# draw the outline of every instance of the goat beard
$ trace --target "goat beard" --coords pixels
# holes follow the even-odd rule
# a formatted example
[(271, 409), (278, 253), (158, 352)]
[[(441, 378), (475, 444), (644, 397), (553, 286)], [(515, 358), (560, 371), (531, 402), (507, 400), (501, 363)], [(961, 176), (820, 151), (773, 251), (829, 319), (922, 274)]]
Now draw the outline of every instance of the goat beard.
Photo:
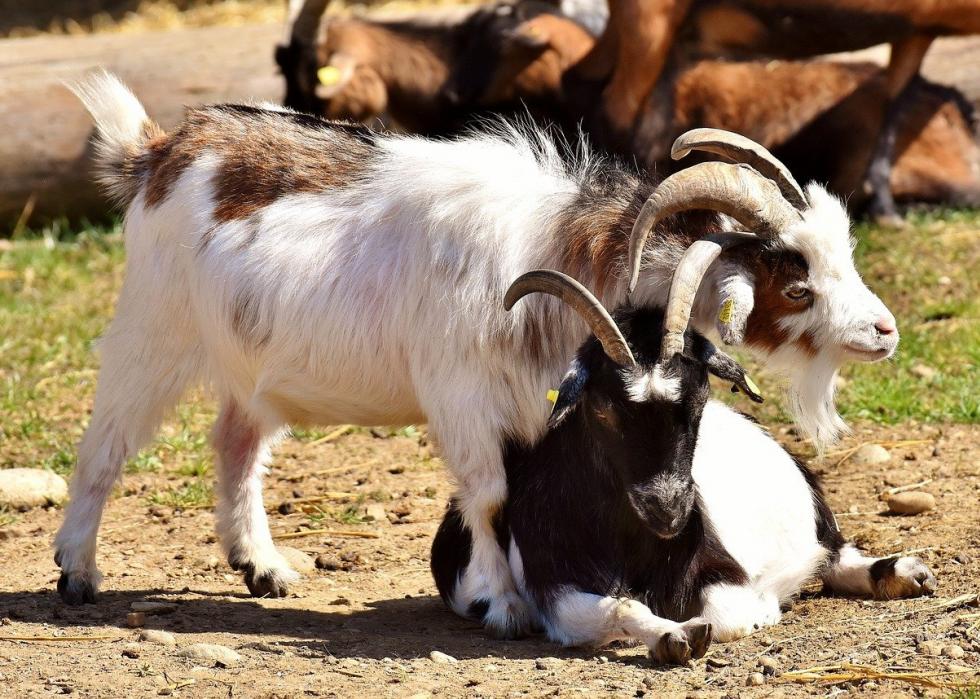
[(837, 386), (836, 381), (839, 363), (831, 358), (820, 355), (809, 363), (798, 363), (790, 369), (789, 406), (795, 421), (807, 436), (812, 439), (819, 453), (825, 447), (836, 443), (841, 437), (849, 432), (849, 428), (837, 411), (835, 397)]

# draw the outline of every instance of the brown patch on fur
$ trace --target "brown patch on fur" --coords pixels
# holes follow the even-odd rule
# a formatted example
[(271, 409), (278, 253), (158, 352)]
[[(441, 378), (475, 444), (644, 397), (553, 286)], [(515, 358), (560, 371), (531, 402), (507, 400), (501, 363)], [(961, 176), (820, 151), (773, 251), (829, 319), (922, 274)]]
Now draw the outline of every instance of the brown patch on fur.
[[(756, 252), (757, 248), (743, 249), (744, 262), (755, 278), (754, 307), (746, 322), (745, 343), (773, 351), (784, 344), (788, 339), (787, 331), (780, 326), (779, 320), (806, 311), (809, 301), (796, 301), (787, 297), (782, 291), (793, 282), (805, 282), (808, 277), (808, 268), (802, 256), (781, 250)], [(805, 334), (800, 340), (807, 342)]]
[(815, 338), (810, 331), (805, 331), (794, 343), (811, 358), (817, 355), (818, 351)]
[(213, 181), (216, 202), (213, 214), (217, 222), (246, 218), (284, 195), (343, 186), (360, 176), (373, 151), (370, 132), (345, 124), (332, 124), (313, 117), (247, 106), (223, 105), (190, 110), (180, 128), (168, 137), (160, 137), (150, 143), (141, 158), (146, 177), (146, 206), (156, 207), (169, 196), (180, 177), (196, 159), (207, 153), (218, 159), (219, 165)]

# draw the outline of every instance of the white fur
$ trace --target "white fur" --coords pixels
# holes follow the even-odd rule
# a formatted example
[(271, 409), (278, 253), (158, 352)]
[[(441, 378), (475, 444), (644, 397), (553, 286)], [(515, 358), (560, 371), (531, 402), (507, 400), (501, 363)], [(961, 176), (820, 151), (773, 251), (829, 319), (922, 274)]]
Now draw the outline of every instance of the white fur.
[(644, 372), (634, 369), (627, 369), (622, 372), (627, 394), (633, 402), (646, 402), (653, 399), (675, 402), (680, 401), (680, 378), (664, 371), (663, 366), (658, 362), (652, 372)]

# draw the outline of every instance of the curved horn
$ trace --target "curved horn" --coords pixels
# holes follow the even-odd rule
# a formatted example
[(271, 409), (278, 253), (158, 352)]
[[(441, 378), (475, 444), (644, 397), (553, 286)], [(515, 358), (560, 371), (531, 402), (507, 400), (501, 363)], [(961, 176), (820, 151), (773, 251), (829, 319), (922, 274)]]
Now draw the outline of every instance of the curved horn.
[(686, 132), (676, 139), (671, 149), (671, 157), (675, 160), (679, 160), (694, 150), (709, 152), (729, 159), (734, 162), (749, 165), (776, 183), (784, 197), (800, 212), (809, 207), (804, 192), (786, 166), (761, 145), (750, 139), (734, 132), (710, 128), (698, 128)]
[(288, 0), (287, 20), (285, 32), (284, 43), (294, 42), (308, 46), (312, 46), (315, 42), (320, 20), (330, 0)]
[(725, 248), (755, 237), (744, 233), (723, 233), (695, 241), (684, 253), (673, 275), (664, 318), (664, 332), (660, 362), (667, 362), (674, 354), (684, 351), (684, 337), (700, 284), (709, 267)]
[(587, 289), (573, 278), (554, 270), (533, 270), (522, 275), (512, 283), (505, 295), (504, 308), (509, 311), (518, 300), (532, 292), (543, 292), (557, 297), (567, 304), (585, 320), (609, 357), (618, 364), (624, 366), (634, 366), (636, 362), (619, 328), (598, 299)]
[(662, 218), (690, 209), (705, 209), (718, 211), (734, 218), (749, 230), (769, 238), (774, 237), (791, 225), (800, 221), (802, 217), (781, 195), (775, 183), (748, 166), (717, 162), (707, 162), (698, 164), (669, 176), (657, 187), (644, 204), (631, 231), (628, 247), (630, 276), (628, 289), (632, 293), (638, 280), (643, 248), (650, 233)]

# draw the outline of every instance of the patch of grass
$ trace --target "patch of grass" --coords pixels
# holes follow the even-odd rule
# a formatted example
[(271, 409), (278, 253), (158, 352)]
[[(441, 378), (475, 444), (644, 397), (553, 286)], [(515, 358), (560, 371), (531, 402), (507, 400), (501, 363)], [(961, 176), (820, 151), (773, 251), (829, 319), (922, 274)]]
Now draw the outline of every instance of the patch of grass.
[(147, 499), (150, 504), (170, 507), (176, 509), (200, 508), (209, 506), (213, 504), (213, 491), (210, 485), (202, 480), (189, 481), (179, 486), (150, 494)]
[(0, 505), (0, 528), (8, 526), (16, 522), (18, 518), (6, 505)]

